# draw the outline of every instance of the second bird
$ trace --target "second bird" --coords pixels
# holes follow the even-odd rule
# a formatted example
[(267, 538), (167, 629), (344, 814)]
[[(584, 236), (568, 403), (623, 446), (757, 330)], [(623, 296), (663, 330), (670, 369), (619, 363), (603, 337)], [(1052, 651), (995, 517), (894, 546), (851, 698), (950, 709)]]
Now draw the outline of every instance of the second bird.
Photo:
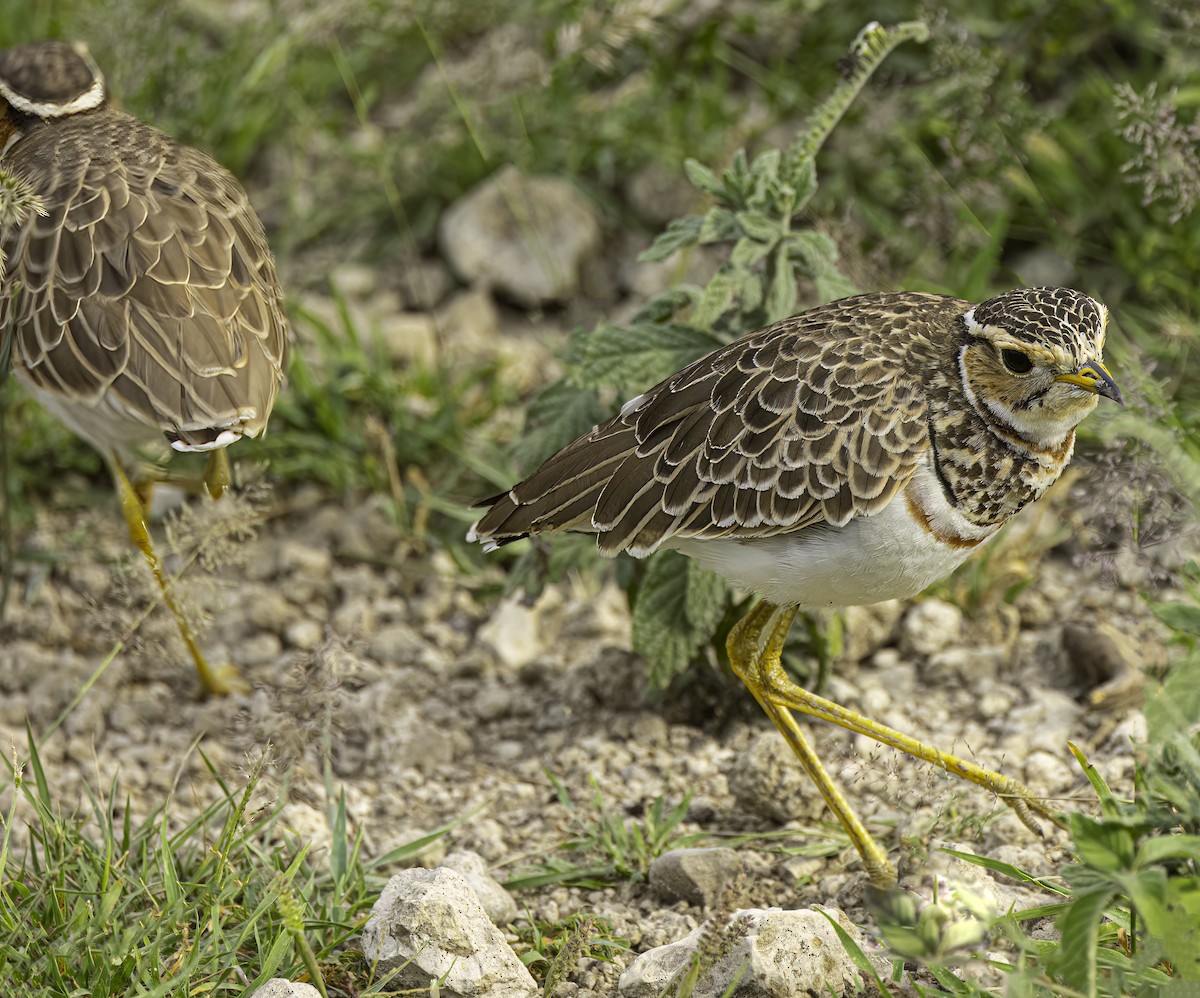
[(55, 40), (0, 50), (0, 171), (7, 187), (31, 206), (17, 218), (0, 218), (0, 329), (12, 329), (12, 367), (17, 376), (49, 411), (100, 451), (113, 470), (129, 530), (158, 579), (207, 692), (227, 692), (239, 684), (232, 670), (210, 667), (175, 602), (145, 527), (143, 505), (129, 478), (141, 459), (173, 450), (209, 452), (205, 482), (213, 496), (222, 493), (231, 479), (224, 448), (241, 437), (262, 434), (284, 376), (289, 341), (281, 292), (264, 230), (239, 181), (207, 155), (110, 105), (103, 77), (85, 49)]

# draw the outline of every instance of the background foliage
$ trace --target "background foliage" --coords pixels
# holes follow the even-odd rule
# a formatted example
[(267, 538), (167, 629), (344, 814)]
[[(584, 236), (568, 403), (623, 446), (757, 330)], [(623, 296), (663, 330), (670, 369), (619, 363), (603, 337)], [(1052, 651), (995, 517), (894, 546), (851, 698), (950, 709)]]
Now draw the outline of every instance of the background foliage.
[[(442, 208), (504, 164), (572, 177), (602, 206), (610, 233), (650, 245), (662, 221), (639, 218), (631, 206), (630, 179), (651, 168), (693, 183), (692, 220), (669, 225), (649, 257), (658, 257), (699, 243), (721, 252), (715, 276), (642, 304), (630, 322), (585, 323), (563, 348), (566, 378), (522, 399), (493, 367), (456, 368), (446, 360), (394, 370), (343, 308), (334, 324), (292, 310), (304, 348), (264, 449), (278, 481), (315, 482), (331, 496), (373, 490), (392, 495), (400, 526), (453, 551), (466, 569), (483, 565), (481, 553), (460, 547), (469, 501), (506, 486), (529, 463), (712, 344), (852, 288), (935, 290), (977, 300), (1017, 284), (1070, 284), (1104, 299), (1117, 319), (1109, 351), (1134, 404), (1124, 413), (1089, 421), (1086, 445), (1127, 470), (1092, 500), (1113, 544), (1172, 540), (1200, 483), (1195, 445), (1200, 387), (1193, 360), (1200, 309), (1200, 158), (1199, 14), (1190, 0), (954, 0), (944, 5), (823, 0), (693, 5), (671, 0), (475, 3), (470, 0), (263, 0), (245, 4), (7, 0), (0, 23), (0, 46), (47, 36), (86, 39), (125, 107), (209, 151), (244, 178), (269, 228), (291, 294), (323, 285), (331, 264), (349, 258), (392, 271), (436, 250), (435, 225)], [(1015, 993), (1159, 994), (1176, 974), (1195, 975), (1195, 940), (1179, 928), (1197, 913), (1196, 736), (1168, 706), (1195, 702), (1194, 669), (1168, 681), (1138, 803), (1115, 802), (1101, 785), (1102, 821), (1073, 820), (1077, 854), (1059, 926), (1072, 947), (1033, 946), (1013, 977)], [(710, 577), (663, 562), (617, 566), (634, 602), (635, 640), (657, 652), (661, 681), (693, 658), (728, 617), (725, 590)], [(4, 385), (5, 516), (31, 522), (31, 503), (108, 487), (98, 458)], [(782, 154), (805, 136), (815, 108), (858, 68), (846, 48), (868, 20), (894, 24), (915, 19), (929, 25), (929, 41), (894, 51), (812, 158)], [(36, 897), (47, 922), (63, 932), (61, 868), (39, 884), (36, 856), (0, 914), (18, 926)], [(519, 554), (511, 578), (533, 586), (588, 559), (588, 539)], [(343, 871), (330, 896), (332, 923), (365, 904), (357, 879), (349, 902)], [(1183, 640), (1196, 640), (1195, 614), (1168, 612)], [(153, 825), (122, 835), (151, 857)], [(47, 835), (65, 839), (69, 822), (43, 808)], [(238, 905), (255, 909), (271, 892), (259, 885)], [(944, 958), (939, 937), (913, 959)], [(948, 975), (940, 993), (975, 993)], [(669, 635), (655, 628), (664, 615), (685, 625)], [(178, 843), (178, 865), (204, 867)], [(527, 408), (527, 430), (508, 413)], [(901, 917), (895, 939), (914, 935)], [(1172, 487), (1184, 502), (1162, 504)], [(238, 925), (238, 947), (254, 933)]]

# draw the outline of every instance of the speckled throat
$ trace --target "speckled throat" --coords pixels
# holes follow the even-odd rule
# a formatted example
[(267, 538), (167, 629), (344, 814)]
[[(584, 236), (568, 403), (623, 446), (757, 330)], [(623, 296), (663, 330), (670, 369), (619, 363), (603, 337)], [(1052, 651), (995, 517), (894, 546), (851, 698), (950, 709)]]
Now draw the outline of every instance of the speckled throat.
[(1071, 458), (1076, 434), (1072, 428), (1058, 444), (1045, 448), (1021, 437), (1000, 422), (994, 414), (980, 406), (964, 388), (958, 358), (962, 342), (950, 344), (954, 349), (924, 369), (934, 374), (927, 386), (929, 405), (927, 417), (933, 464), (948, 498), (967, 519), (980, 526), (998, 526), (1039, 497), (1056, 481)]

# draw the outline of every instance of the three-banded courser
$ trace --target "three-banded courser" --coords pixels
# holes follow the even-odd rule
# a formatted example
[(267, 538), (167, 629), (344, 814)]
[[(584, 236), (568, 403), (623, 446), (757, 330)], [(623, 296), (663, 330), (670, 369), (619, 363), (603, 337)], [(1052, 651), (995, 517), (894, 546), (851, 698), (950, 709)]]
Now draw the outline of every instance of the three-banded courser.
[(0, 329), (11, 333), (13, 371), (47, 409), (102, 453), (112, 468), (129, 530), (156, 576), (207, 691), (224, 693), (238, 684), (235, 671), (209, 666), (172, 595), (146, 529), (143, 505), (128, 475), (147, 450), (207, 451), (210, 455), (204, 482), (216, 497), (231, 480), (224, 448), (243, 436), (262, 433), (283, 378), (288, 342), (281, 292), (264, 230), (239, 182), (213, 159), (110, 105), (102, 75), (84, 49), (52, 40), (0, 51), (0, 169), (41, 207), (18, 221), (0, 221)]
[(824, 305), (723, 346), (625, 404), (618, 415), (563, 448), (521, 483), (481, 504), (489, 507), (468, 536), (493, 548), (536, 533), (564, 530), (594, 532), (602, 553), (644, 556), (663, 547), (680, 551), (762, 599), (728, 635), (730, 664), (788, 742), (859, 851), (870, 877), (879, 884), (895, 882), (895, 869), (826, 772), (792, 710), (824, 719), (935, 764), (996, 793), (1032, 828), (1035, 814), (1053, 819), (1053, 813), (1024, 786), (861, 716), (790, 682), (779, 661), (783, 643), (797, 609), (841, 607), (909, 597), (946, 575), (1056, 480), (1070, 460), (1077, 426), (1102, 395), (1121, 402), (1120, 392), (1102, 361), (1108, 310), (1093, 298), (1066, 288), (1013, 290), (980, 304), (928, 293), (866, 294)]

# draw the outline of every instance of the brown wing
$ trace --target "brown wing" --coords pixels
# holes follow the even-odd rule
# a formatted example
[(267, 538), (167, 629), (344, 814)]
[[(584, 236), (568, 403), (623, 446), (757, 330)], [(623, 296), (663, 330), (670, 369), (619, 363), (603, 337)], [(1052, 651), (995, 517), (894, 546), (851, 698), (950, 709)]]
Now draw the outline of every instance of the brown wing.
[(5, 263), (0, 320), (15, 319), (15, 363), (33, 383), (71, 403), (95, 406), (104, 395), (130, 416), (184, 446), (205, 446), (227, 427), (254, 434), (264, 427), (283, 375), (288, 342), (281, 293), (263, 229), (239, 183), (211, 159), (120, 112), (106, 109), (34, 129), (4, 156), (4, 167), (25, 178), (42, 197), (48, 214), (30, 217), (19, 230), (2, 232)]
[(912, 475), (928, 446), (923, 372), (957, 342), (955, 322), (970, 304), (934, 294), (861, 295), (823, 306), (750, 335), (699, 360), (625, 406), (620, 414), (564, 448), (508, 493), (495, 497), (471, 536), (497, 545), (540, 531), (571, 529), (596, 532), (601, 551), (646, 554), (671, 537), (767, 536), (820, 523), (842, 526), (854, 517), (880, 511)]

